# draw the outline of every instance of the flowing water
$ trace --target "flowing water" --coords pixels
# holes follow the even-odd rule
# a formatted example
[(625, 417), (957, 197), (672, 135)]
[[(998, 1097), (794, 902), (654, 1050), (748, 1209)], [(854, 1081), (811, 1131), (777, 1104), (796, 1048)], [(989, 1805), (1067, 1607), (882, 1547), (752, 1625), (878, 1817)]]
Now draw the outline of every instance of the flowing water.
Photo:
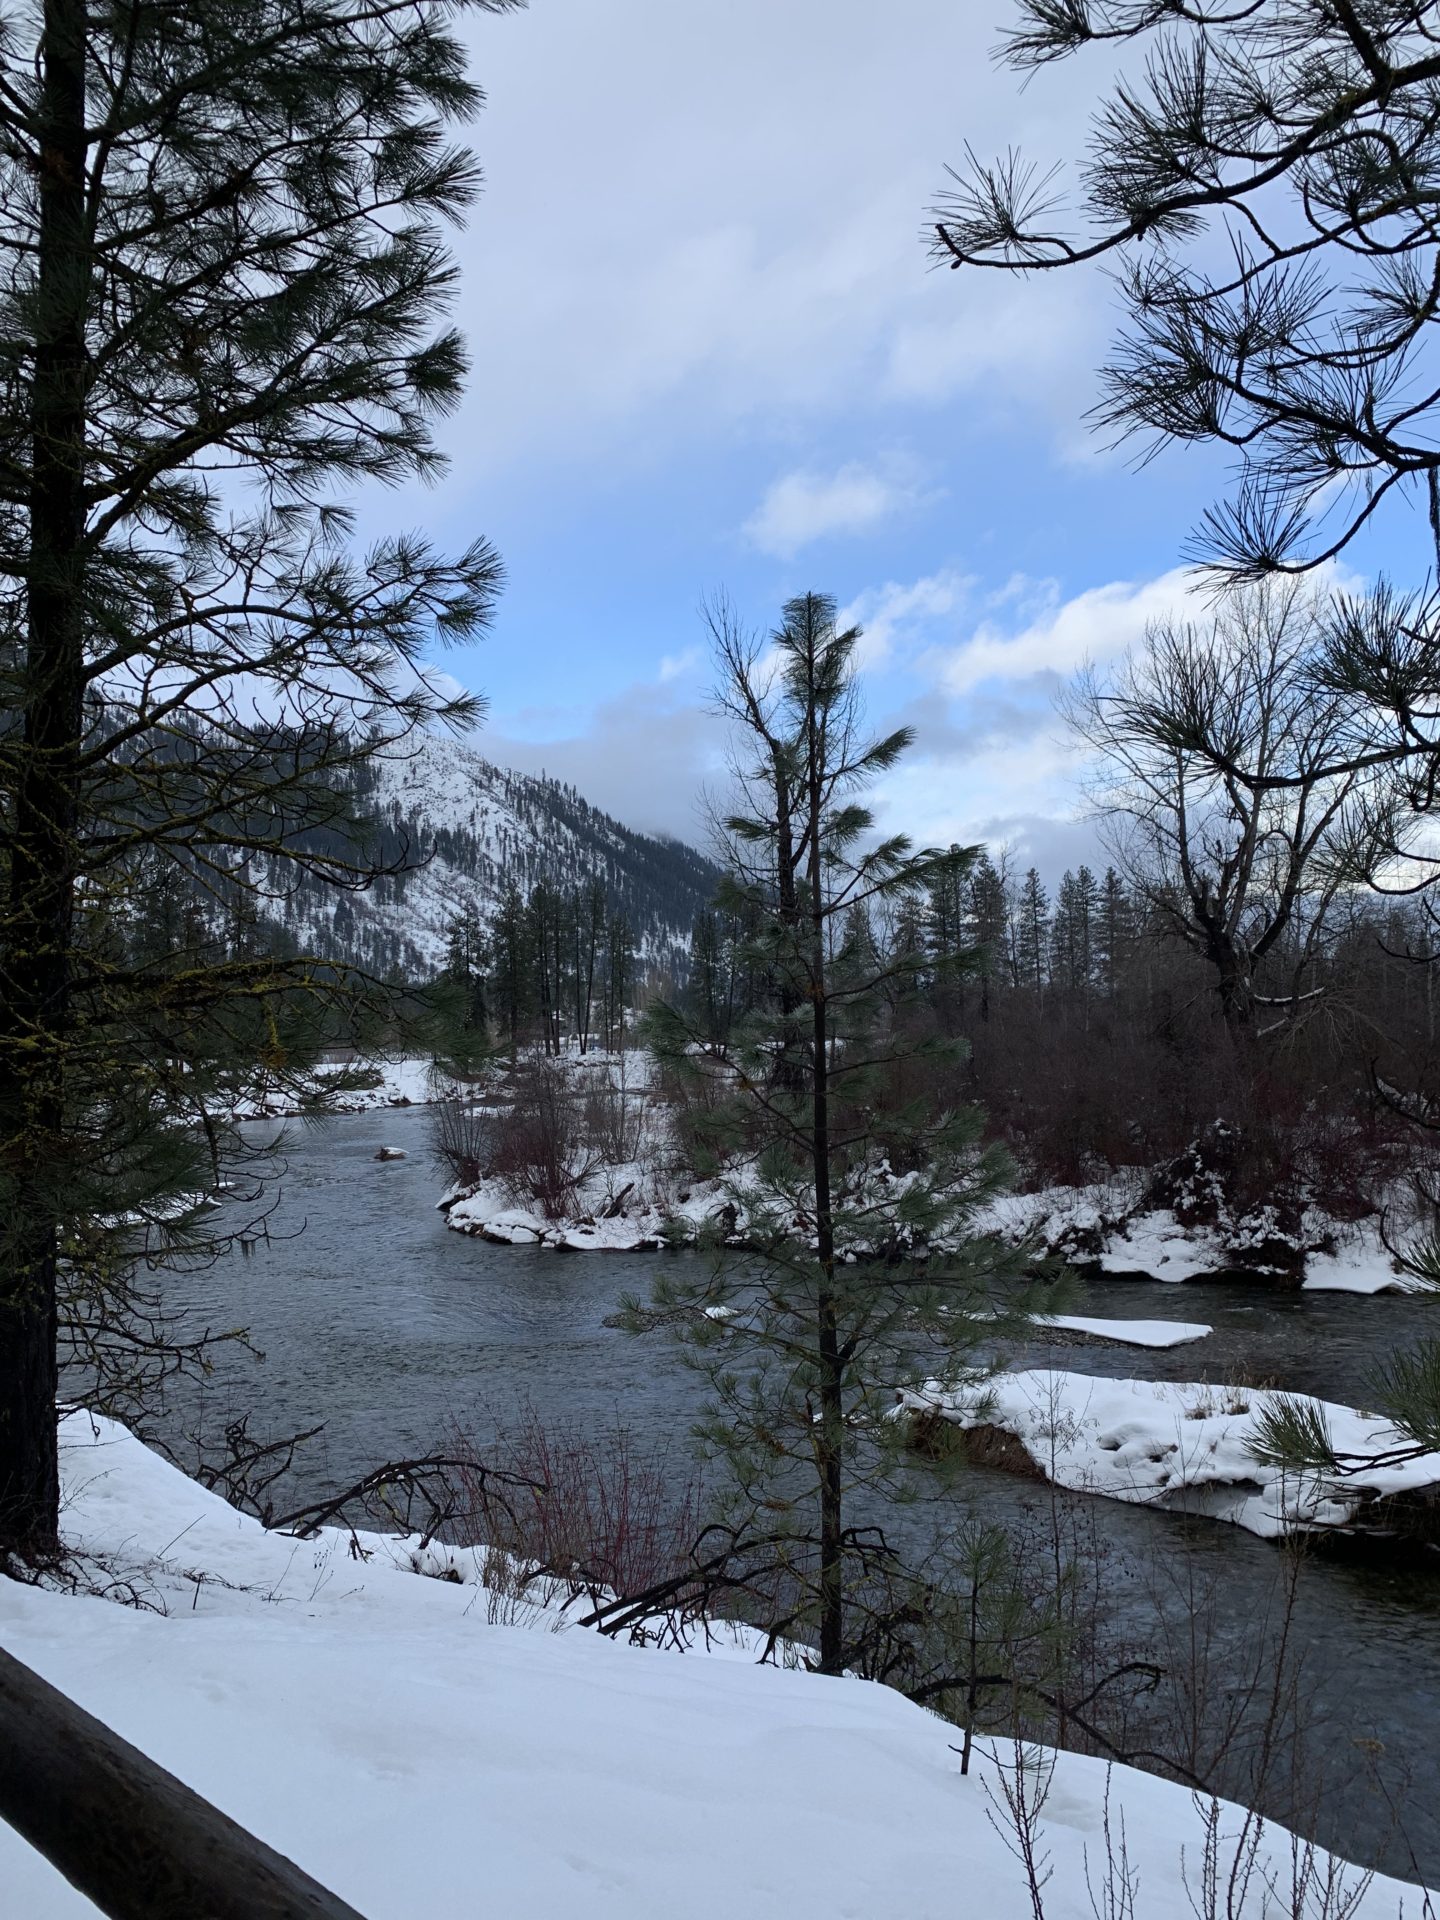
[[(527, 1404), (545, 1421), (565, 1416), (669, 1443), (679, 1473), (689, 1473), (683, 1442), (703, 1391), (662, 1340), (632, 1338), (605, 1325), (623, 1291), (646, 1292), (658, 1260), (699, 1256), (583, 1254), (497, 1247), (447, 1230), (434, 1205), (442, 1181), (427, 1157), (428, 1116), (417, 1108), (350, 1117), (292, 1135), (285, 1181), (266, 1239), (175, 1285), (210, 1328), (246, 1326), (263, 1360), (230, 1350), (207, 1384), (175, 1395), (164, 1424), (182, 1460), (186, 1435), (249, 1411), (254, 1431), (278, 1434), (325, 1422), (300, 1465), (299, 1498), (317, 1496), (380, 1461), (431, 1450), (457, 1420), (481, 1435), (510, 1425)], [(1305, 1650), (1330, 1774), (1317, 1834), (1349, 1856), (1440, 1883), (1440, 1568), (1408, 1571), (1310, 1558), (1300, 1569), (1293, 1633)], [(1160, 1353), (1100, 1344), (1033, 1347), (1022, 1358), (1110, 1376), (1273, 1383), (1364, 1406), (1376, 1360), (1440, 1322), (1440, 1304), (1398, 1296), (1255, 1293), (1234, 1288), (1125, 1281), (1093, 1284), (1077, 1312), (1210, 1323), (1211, 1339)], [(1160, 1603), (1174, 1619), (1197, 1589), (1211, 1594), (1221, 1640), (1234, 1651), (1233, 1685), (1243, 1685), (1245, 1649), (1274, 1599), (1282, 1557), (1273, 1546), (1230, 1526), (1071, 1495), (1105, 1544), (1106, 1603), (1118, 1628), (1142, 1636)], [(972, 1469), (942, 1514), (895, 1515), (897, 1532), (957, 1525), (966, 1512), (1012, 1524), (1037, 1511), (1037, 1488), (1007, 1475)], [(1391, 1801), (1401, 1815), (1412, 1860), (1393, 1854)], [(405, 1160), (377, 1162), (380, 1145), (403, 1148)]]

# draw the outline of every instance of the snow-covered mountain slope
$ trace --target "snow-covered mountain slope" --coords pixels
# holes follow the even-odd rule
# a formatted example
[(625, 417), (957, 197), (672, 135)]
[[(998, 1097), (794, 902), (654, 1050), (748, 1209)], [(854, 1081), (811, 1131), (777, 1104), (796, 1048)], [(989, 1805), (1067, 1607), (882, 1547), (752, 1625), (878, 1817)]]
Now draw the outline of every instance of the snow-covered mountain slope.
[(564, 890), (602, 883), (610, 912), (623, 912), (633, 929), (643, 966), (667, 967), (684, 960), (696, 913), (712, 896), (718, 872), (708, 860), (685, 844), (637, 833), (590, 805), (570, 786), (497, 767), (472, 746), (449, 737), (426, 735), (369, 763), (357, 784), (361, 805), (380, 825), (378, 853), (385, 862), (416, 863), (410, 871), (379, 879), (363, 894), (339, 894), (328, 888), (303, 889), (284, 905), (283, 924), (303, 946), (322, 936), (327, 949), (378, 971), (424, 976), (444, 960), (448, 928), (456, 916), (473, 909), (486, 922), (511, 880), (525, 893), (539, 882)]

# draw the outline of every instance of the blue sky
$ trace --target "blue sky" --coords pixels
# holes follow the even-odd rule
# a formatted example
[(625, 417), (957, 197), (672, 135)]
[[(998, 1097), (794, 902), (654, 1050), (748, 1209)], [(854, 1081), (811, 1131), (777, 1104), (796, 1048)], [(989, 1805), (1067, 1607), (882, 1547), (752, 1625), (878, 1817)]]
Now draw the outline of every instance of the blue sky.
[(800, 589), (831, 591), (870, 631), (866, 692), (875, 721), (912, 720), (918, 746), (880, 795), (883, 820), (924, 840), (1002, 840), (1050, 873), (1097, 850), (1078, 785), (1081, 766), (1053, 713), (1053, 694), (1084, 657), (1111, 658), (1184, 598), (1178, 563), (1186, 533), (1223, 475), (1208, 453), (1173, 453), (1142, 471), (1096, 442), (1082, 422), (1116, 309), (1104, 278), (1066, 274), (1036, 281), (933, 271), (921, 241), (922, 218), (949, 160), (1017, 144), (1043, 161), (1076, 153), (1105, 69), (1078, 59), (1022, 88), (989, 62), (1005, 0), (728, 0), (535, 0), (529, 12), (469, 24), (475, 72), (490, 98), (472, 136), (487, 173), (486, 195), (457, 245), (464, 272), (459, 312), (476, 364), (464, 410), (442, 430), (453, 466), (437, 490), (363, 506), (366, 521), (406, 519), (451, 544), (483, 531), (503, 551), (510, 577), (493, 637), (444, 665), (492, 701), (482, 748), (498, 760), (559, 775), (634, 825), (698, 837), (697, 795), (719, 762), (698, 604), (721, 589), (758, 628)]

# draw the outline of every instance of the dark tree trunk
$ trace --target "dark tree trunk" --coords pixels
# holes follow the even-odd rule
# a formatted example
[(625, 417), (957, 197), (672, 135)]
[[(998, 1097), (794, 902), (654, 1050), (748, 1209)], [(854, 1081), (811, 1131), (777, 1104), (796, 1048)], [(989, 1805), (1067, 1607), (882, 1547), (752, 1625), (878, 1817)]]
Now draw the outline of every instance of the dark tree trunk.
[(1238, 1036), (1247, 1036), (1252, 1032), (1254, 1007), (1253, 984), (1248, 967), (1241, 956), (1230, 947), (1216, 957), (1218, 991), (1223, 1016), (1230, 1031)]
[(829, 1045), (825, 942), (826, 924), (822, 883), (819, 733), (812, 708), (807, 726), (807, 758), (809, 762), (810, 858), (809, 996), (812, 1004), (811, 1137), (818, 1268), (817, 1321), (820, 1403), (817, 1443), (820, 1492), (820, 1673), (838, 1675), (844, 1670), (844, 1561), (843, 1557), (844, 1375), (834, 1283), (835, 1249), (829, 1137)]
[(54, 1550), (58, 1527), (56, 1304), (59, 1229), (57, 1198), (63, 1176), (65, 1077), (84, 663), (83, 599), (85, 434), (85, 0), (45, 0), (35, 353), (32, 391), (27, 654), (20, 772), (15, 795), (9, 908), (0, 985), (0, 1141), (13, 1189), (4, 1272), (0, 1272), (0, 1549), (32, 1557)]

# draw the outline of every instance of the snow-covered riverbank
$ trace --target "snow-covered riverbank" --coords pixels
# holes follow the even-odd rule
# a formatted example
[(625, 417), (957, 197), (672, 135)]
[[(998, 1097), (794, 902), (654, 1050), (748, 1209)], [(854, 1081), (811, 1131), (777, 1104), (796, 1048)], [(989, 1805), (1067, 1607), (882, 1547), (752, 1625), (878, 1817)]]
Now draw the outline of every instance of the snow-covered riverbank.
[(273, 1085), (262, 1076), (234, 1111), (237, 1118), (294, 1117), (315, 1111), (320, 1103), (329, 1113), (352, 1114), (387, 1107), (405, 1107), (430, 1103), (454, 1091), (450, 1082), (438, 1074), (431, 1059), (418, 1057), (378, 1058), (326, 1063), (317, 1067), (312, 1075), (310, 1092), (297, 1094), (293, 1088)]
[[(508, 1611), (476, 1583), (475, 1557), (453, 1556), (461, 1581), (418, 1576), (403, 1544), (329, 1531), (308, 1542), (269, 1534), (151, 1454), (121, 1428), (76, 1417), (64, 1427), (65, 1531), (94, 1583), (134, 1589), (142, 1607), (0, 1580), (0, 1643), (375, 1920), (413, 1920), (416, 1913), (585, 1914), (591, 1920), (832, 1920), (832, 1916), (1032, 1920), (1024, 1873), (993, 1824), (1007, 1748), (960, 1776), (954, 1730), (883, 1686), (758, 1666), (734, 1647), (686, 1656), (607, 1643), (544, 1610)], [(1118, 1839), (1121, 1817), (1142, 1920), (1187, 1913), (1186, 1872), (1197, 1885), (1207, 1831), (1188, 1792), (1120, 1767), (1111, 1776), (1110, 1832)], [(1037, 1834), (1054, 1872), (1043, 1893), (1046, 1920), (1093, 1920), (1089, 1885), (1104, 1885), (1106, 1769), (1096, 1761), (1060, 1754), (1049, 1774)], [(5, 1911), (30, 1920), (82, 1920), (96, 1910), (1, 1825), (0, 1875)], [(1324, 1877), (1329, 1861), (1270, 1830), (1244, 1915), (1286, 1914), (1295, 1871)], [(1418, 1890), (1378, 1877), (1349, 1911), (1362, 1920), (1421, 1914)], [(1243, 1816), (1221, 1808), (1222, 1873)]]
[[(556, 1076), (572, 1115), (562, 1152), (558, 1140), (535, 1166), (506, 1164), (506, 1125), (517, 1097), (514, 1079), (499, 1072), (471, 1108), (477, 1149), (465, 1178), (440, 1201), (451, 1229), (495, 1243), (576, 1252), (634, 1252), (691, 1246), (716, 1238), (741, 1248), (747, 1239), (747, 1193), (753, 1170), (743, 1159), (726, 1166), (723, 1178), (702, 1178), (689, 1167), (678, 1116), (662, 1097), (644, 1052), (615, 1055), (594, 1051), (529, 1060), (528, 1070)], [(1051, 1185), (1009, 1193), (975, 1212), (972, 1229), (1020, 1242), (1094, 1277), (1237, 1281), (1254, 1285), (1366, 1294), (1420, 1288), (1384, 1243), (1379, 1215), (1341, 1221), (1312, 1199), (1275, 1197), (1244, 1209), (1227, 1196), (1244, 1137), (1218, 1123), (1176, 1161), (1155, 1169), (1123, 1168), (1088, 1186)], [(908, 1177), (881, 1162), (864, 1170), (838, 1204), (868, 1218), (876, 1201), (894, 1201)], [(1401, 1212), (1410, 1199), (1396, 1190)]]
[[(1384, 1502), (1400, 1495), (1420, 1495), (1437, 1507), (1435, 1533), (1440, 1536), (1440, 1455), (1428, 1454), (1393, 1465), (1370, 1466), (1341, 1482), (1262, 1463), (1251, 1452), (1260, 1413), (1279, 1396), (1262, 1390), (1202, 1384), (1098, 1378), (1055, 1368), (1011, 1371), (971, 1387), (943, 1388), (936, 1383), (898, 1397), (902, 1416), (936, 1417), (964, 1428), (996, 1429), (1017, 1439), (1037, 1472), (1063, 1488), (1214, 1517), (1271, 1538), (1297, 1531), (1363, 1528), (1372, 1534), (1386, 1527)], [(1369, 1460), (1405, 1443), (1386, 1420), (1321, 1401), (1317, 1402), (1338, 1453)]]
[[(734, 1244), (744, 1245), (744, 1216), (734, 1203), (733, 1182), (685, 1180), (643, 1161), (598, 1168), (577, 1190), (561, 1216), (552, 1217), (517, 1195), (514, 1183), (491, 1177), (452, 1191), (444, 1200), (449, 1227), (497, 1243), (574, 1252), (629, 1252), (691, 1245), (717, 1230)], [(976, 1231), (993, 1231), (1013, 1240), (1026, 1239), (1094, 1275), (1179, 1282), (1244, 1276), (1233, 1248), (1215, 1228), (1184, 1225), (1167, 1209), (1107, 1217), (1093, 1189), (1052, 1188), (1007, 1196), (975, 1218)], [(1340, 1224), (1316, 1212), (1309, 1221), (1310, 1243), (1296, 1248), (1291, 1269), (1260, 1268), (1253, 1277), (1274, 1285), (1365, 1294), (1422, 1290), (1421, 1284), (1400, 1270), (1373, 1221)]]
[(1423, 1284), (1404, 1273), (1383, 1240), (1378, 1218), (1340, 1222), (1315, 1205), (1300, 1210), (1286, 1224), (1260, 1213), (1243, 1219), (1196, 1220), (1183, 1218), (1175, 1209), (1146, 1205), (1144, 1173), (1132, 1170), (1086, 1187), (1054, 1187), (1006, 1196), (992, 1211), (990, 1224), (1010, 1237), (1033, 1236), (1045, 1250), (1096, 1276), (1151, 1279), (1171, 1283), (1220, 1278), (1246, 1278), (1274, 1285), (1365, 1294), (1423, 1290)]

